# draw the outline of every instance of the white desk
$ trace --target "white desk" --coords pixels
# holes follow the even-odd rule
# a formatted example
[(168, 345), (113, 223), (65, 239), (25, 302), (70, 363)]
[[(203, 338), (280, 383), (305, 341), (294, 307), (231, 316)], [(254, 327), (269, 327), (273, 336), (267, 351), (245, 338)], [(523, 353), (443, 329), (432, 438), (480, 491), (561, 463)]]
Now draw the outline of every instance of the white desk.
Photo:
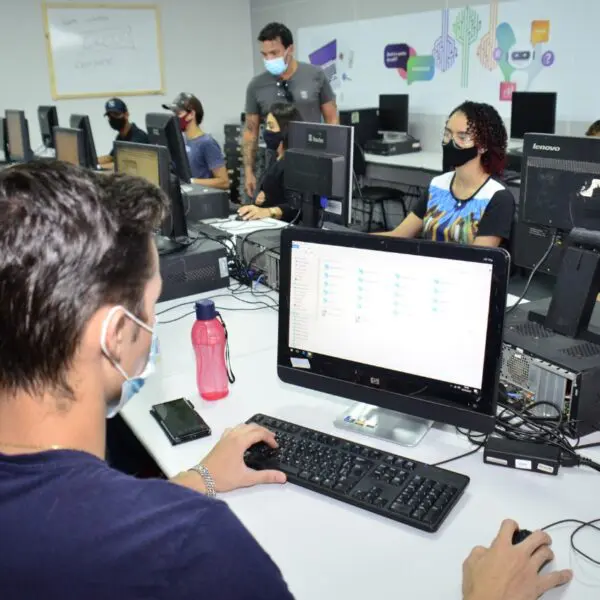
[[(461, 599), (461, 563), (473, 546), (491, 542), (502, 519), (509, 517), (532, 529), (569, 517), (591, 519), (600, 516), (595, 490), (600, 491), (600, 475), (590, 470), (563, 469), (557, 478), (485, 466), (479, 453), (447, 466), (472, 478), (465, 495), (437, 535), (427, 534), (291, 485), (262, 487), (231, 493), (223, 497), (280, 567), (298, 600), (348, 600), (409, 598), (413, 600)], [(212, 447), (225, 428), (244, 421), (259, 411), (422, 461), (435, 462), (467, 451), (471, 446), (451, 428), (435, 427), (417, 448), (405, 448), (333, 428), (333, 419), (344, 409), (346, 402), (342, 399), (282, 384), (276, 374), (277, 313), (267, 310), (237, 313), (223, 311), (232, 338), (231, 355), (237, 380), (226, 399), (211, 403), (201, 400), (197, 394), (192, 350), (189, 338), (194, 316), (158, 328), (163, 357), (159, 372), (121, 412), (129, 426), (169, 477), (197, 463)], [(152, 404), (182, 396), (189, 397), (214, 431), (212, 437), (173, 447), (149, 413)], [(570, 527), (553, 531), (556, 564), (575, 568), (575, 579), (567, 589), (547, 595), (550, 600), (586, 600), (598, 594), (589, 584), (600, 587), (600, 572), (572, 556), (569, 546)], [(600, 542), (590, 532), (581, 532), (581, 546), (594, 555), (600, 554)], [(218, 299), (218, 305), (236, 306), (237, 300)], [(599, 460), (600, 452), (590, 453)]]
[(365, 158), (368, 163), (385, 166), (396, 167), (403, 169), (412, 169), (434, 173), (442, 173), (442, 152), (432, 152), (422, 151), (418, 152), (391, 156), (384, 156), (372, 154), (366, 154)]

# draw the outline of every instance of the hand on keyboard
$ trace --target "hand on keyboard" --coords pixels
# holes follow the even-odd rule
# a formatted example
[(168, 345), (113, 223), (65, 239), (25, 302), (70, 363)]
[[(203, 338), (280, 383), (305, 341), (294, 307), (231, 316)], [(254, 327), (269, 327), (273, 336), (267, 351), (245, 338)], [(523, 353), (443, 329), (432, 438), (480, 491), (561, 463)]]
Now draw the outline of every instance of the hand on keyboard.
[(286, 483), (286, 475), (280, 471), (266, 469), (259, 472), (247, 467), (244, 461), (244, 455), (249, 448), (261, 445), (269, 449), (277, 449), (277, 444), (274, 433), (256, 424), (249, 425), (242, 425), (226, 431), (218, 443), (202, 462), (214, 479), (216, 491), (221, 492), (267, 483)]

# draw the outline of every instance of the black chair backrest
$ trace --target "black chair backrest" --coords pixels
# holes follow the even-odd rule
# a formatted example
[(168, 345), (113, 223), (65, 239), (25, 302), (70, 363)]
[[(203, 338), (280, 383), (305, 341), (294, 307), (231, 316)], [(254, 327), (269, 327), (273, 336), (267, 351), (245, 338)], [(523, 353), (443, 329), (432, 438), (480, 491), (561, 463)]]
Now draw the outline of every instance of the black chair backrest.
[(354, 144), (353, 169), (356, 177), (360, 179), (366, 175), (367, 165), (364, 152), (361, 146), (356, 141)]

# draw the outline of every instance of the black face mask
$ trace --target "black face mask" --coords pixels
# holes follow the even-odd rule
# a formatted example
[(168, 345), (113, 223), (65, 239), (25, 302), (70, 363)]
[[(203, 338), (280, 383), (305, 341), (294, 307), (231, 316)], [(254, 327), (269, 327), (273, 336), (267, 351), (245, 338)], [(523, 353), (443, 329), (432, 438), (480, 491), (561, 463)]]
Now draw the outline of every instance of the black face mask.
[(120, 131), (122, 130), (125, 124), (125, 119), (123, 118), (109, 117), (108, 121), (110, 126), (113, 130)]
[(283, 140), (283, 136), (281, 132), (274, 132), (269, 130), (265, 130), (263, 134), (263, 138), (268, 149), (274, 151), (278, 149), (280, 144)]
[(466, 164), (468, 162), (477, 157), (478, 153), (478, 148), (474, 146), (470, 148), (457, 148), (454, 143), (451, 141), (445, 144), (442, 144), (443, 154), (443, 172), (451, 171)]

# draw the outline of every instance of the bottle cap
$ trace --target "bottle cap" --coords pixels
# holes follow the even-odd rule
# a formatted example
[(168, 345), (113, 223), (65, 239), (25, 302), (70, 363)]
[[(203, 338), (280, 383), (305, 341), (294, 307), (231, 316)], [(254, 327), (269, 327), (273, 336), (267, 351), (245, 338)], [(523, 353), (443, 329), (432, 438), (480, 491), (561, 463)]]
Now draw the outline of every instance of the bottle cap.
[(196, 316), (197, 320), (206, 321), (214, 319), (217, 317), (217, 313), (214, 302), (209, 299), (204, 299), (206, 300), (196, 301), (195, 306)]

